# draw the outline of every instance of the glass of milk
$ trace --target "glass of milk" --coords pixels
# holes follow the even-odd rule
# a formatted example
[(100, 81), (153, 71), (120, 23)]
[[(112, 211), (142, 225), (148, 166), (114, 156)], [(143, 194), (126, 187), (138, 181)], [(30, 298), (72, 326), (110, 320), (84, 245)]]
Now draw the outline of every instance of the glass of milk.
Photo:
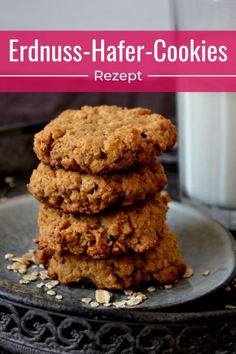
[[(177, 94), (179, 141), (180, 190), (182, 200), (197, 206), (230, 229), (236, 230), (236, 93), (219, 92), (215, 93), (192, 93), (186, 92)], [(172, 0), (175, 12), (176, 26), (178, 30), (236, 30), (236, 0)]]

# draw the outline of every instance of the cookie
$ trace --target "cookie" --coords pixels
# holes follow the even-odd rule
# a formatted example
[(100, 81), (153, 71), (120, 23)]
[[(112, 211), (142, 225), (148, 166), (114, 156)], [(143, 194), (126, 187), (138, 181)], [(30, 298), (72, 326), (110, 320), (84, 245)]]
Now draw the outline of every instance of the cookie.
[(38, 222), (39, 226), (39, 249), (47, 248), (54, 251), (68, 251), (73, 254), (78, 255), (84, 254), (93, 258), (104, 258), (132, 252), (140, 253), (145, 251), (157, 244), (158, 239), (162, 237), (163, 229), (168, 208), (167, 204), (170, 199), (166, 196), (157, 195), (152, 199), (138, 204), (138, 205), (110, 210), (100, 214), (85, 216), (87, 215), (65, 213), (59, 210), (42, 205), (40, 209)]
[(48, 272), (51, 277), (57, 277), (61, 283), (66, 284), (79, 281), (88, 280), (98, 288), (115, 289), (125, 289), (138, 286), (143, 283), (147, 283), (153, 280), (161, 284), (169, 284), (174, 282), (182, 277), (186, 270), (186, 265), (180, 253), (177, 243), (176, 236), (167, 230), (166, 233), (158, 245), (144, 254), (137, 255), (137, 254), (102, 260), (94, 260), (84, 256), (76, 256), (69, 253), (48, 253), (46, 249), (38, 251), (38, 262), (48, 264)]
[(139, 108), (128, 109), (115, 106), (105, 106), (93, 107), (85, 106), (78, 110), (68, 110), (64, 112), (57, 118), (52, 121), (40, 132), (35, 135), (34, 145), (34, 149), (39, 159), (46, 164), (55, 167), (62, 167), (67, 170), (77, 170), (84, 171), (90, 174), (98, 174), (112, 172), (129, 168), (132, 166), (150, 164), (155, 155), (160, 155), (164, 152), (170, 150), (174, 145), (176, 141), (176, 128), (170, 121), (158, 114), (152, 113), (149, 109)]
[(33, 171), (28, 188), (31, 193), (41, 202), (50, 206), (64, 210), (65, 212), (78, 213), (84, 213), (88, 214), (97, 213), (113, 205), (118, 205), (125, 206), (134, 204), (139, 201), (149, 197), (162, 190), (167, 183), (167, 179), (161, 164), (154, 161), (149, 167), (142, 167), (122, 173), (115, 173), (111, 175), (93, 175), (85, 174), (75, 171), (66, 171), (60, 168), (55, 170), (44, 164), (40, 163), (37, 169)]

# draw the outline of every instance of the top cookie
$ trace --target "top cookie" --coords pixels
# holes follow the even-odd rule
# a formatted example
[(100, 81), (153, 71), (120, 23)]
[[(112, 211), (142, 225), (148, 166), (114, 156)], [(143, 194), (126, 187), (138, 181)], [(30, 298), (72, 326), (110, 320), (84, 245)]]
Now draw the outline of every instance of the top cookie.
[(34, 149), (39, 159), (46, 164), (55, 167), (62, 167), (67, 170), (80, 170), (92, 174), (97, 174), (111, 172), (126, 169), (132, 166), (149, 164), (155, 155), (160, 155), (164, 152), (170, 150), (174, 145), (176, 141), (176, 128), (170, 121), (158, 114), (152, 113), (149, 109), (139, 108), (128, 109), (115, 106), (103, 106), (93, 107), (85, 106), (78, 110), (68, 110), (64, 112), (57, 118), (50, 122), (42, 131), (35, 135)]

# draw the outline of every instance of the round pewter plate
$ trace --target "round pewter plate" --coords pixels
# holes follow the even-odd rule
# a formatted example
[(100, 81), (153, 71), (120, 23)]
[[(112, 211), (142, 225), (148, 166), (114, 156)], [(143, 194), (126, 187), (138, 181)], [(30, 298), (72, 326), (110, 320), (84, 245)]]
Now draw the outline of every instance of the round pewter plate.
[[(37, 235), (37, 218), (38, 204), (30, 195), (14, 198), (0, 205), (0, 296), (15, 301), (34, 306), (59, 311), (87, 313), (88, 311), (107, 312), (139, 310), (154, 310), (167, 308), (197, 299), (225, 285), (234, 274), (235, 262), (234, 241), (232, 237), (223, 227), (200, 212), (188, 206), (174, 202), (170, 203), (170, 209), (168, 215), (168, 225), (178, 235), (181, 251), (189, 267), (193, 268), (195, 274), (190, 278), (181, 280), (170, 289), (159, 289), (151, 294), (146, 291), (147, 287), (138, 289), (148, 295), (148, 299), (139, 305), (122, 309), (113, 307), (106, 307), (100, 306), (93, 310), (89, 305), (81, 303), (81, 298), (86, 297), (94, 298), (94, 288), (82, 288), (78, 285), (67, 286), (63, 285), (56, 287), (57, 293), (63, 295), (63, 300), (59, 301), (47, 295), (45, 290), (37, 288), (35, 282), (25, 285), (19, 283), (20, 275), (7, 270), (8, 261), (4, 259), (4, 254), (11, 253), (17, 256), (21, 256), (34, 246), (32, 241)], [(127, 298), (122, 292), (114, 292), (114, 299), (118, 301)], [(209, 272), (208, 276), (203, 275), (205, 271)]]

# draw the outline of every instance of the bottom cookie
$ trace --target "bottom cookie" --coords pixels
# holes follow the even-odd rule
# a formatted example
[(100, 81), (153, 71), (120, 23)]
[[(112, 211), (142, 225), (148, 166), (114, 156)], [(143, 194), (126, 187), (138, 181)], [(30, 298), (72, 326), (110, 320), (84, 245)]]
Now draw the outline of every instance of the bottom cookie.
[(48, 273), (50, 277), (57, 277), (62, 284), (67, 284), (80, 281), (89, 281), (94, 284), (97, 288), (110, 289), (126, 289), (138, 286), (142, 283), (146, 283), (153, 280), (161, 284), (169, 284), (174, 282), (182, 277), (186, 270), (186, 265), (180, 253), (175, 235), (167, 230), (163, 238), (156, 247), (141, 255), (134, 254), (116, 258), (112, 258), (104, 260), (95, 260), (85, 256), (77, 256), (67, 253), (61, 254), (57, 252), (51, 253), (46, 250), (39, 250), (37, 254), (39, 263), (46, 263), (48, 268)]

